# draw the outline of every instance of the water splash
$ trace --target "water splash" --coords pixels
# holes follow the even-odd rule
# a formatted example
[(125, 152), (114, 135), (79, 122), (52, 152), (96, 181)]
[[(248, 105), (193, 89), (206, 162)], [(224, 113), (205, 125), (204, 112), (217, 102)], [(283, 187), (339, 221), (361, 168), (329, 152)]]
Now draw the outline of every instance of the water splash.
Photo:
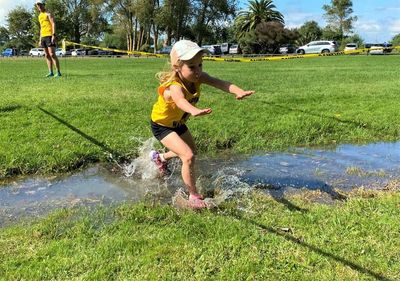
[(156, 179), (158, 176), (158, 172), (157, 168), (154, 163), (150, 160), (149, 153), (154, 149), (154, 145), (156, 140), (155, 138), (151, 138), (142, 142), (142, 144), (139, 148), (139, 156), (131, 161), (129, 164), (124, 164), (121, 166), (123, 175), (127, 177), (131, 177), (136, 176), (134, 177), (140, 178), (144, 180), (152, 179)]

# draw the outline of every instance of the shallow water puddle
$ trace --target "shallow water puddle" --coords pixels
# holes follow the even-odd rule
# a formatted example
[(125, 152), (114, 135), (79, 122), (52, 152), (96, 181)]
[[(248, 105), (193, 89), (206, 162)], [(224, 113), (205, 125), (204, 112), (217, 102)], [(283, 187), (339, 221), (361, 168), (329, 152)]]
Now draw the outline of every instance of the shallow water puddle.
[[(199, 188), (205, 193), (214, 189), (219, 191), (213, 193), (219, 203), (238, 193), (242, 194), (254, 188), (261, 188), (274, 196), (282, 196), (288, 192), (296, 192), (300, 189), (320, 190), (329, 194), (336, 188), (347, 190), (361, 186), (368, 188), (381, 189), (391, 181), (400, 178), (400, 142), (394, 143), (378, 143), (360, 146), (348, 145), (341, 145), (332, 150), (295, 148), (286, 153), (272, 153), (247, 157), (241, 156), (208, 159), (204, 158), (197, 161), (198, 179)], [(140, 156), (129, 165), (122, 167), (122, 173), (116, 174), (103, 167), (98, 165), (72, 175), (50, 179), (34, 177), (16, 180), (0, 187), (0, 225), (6, 224), (21, 216), (38, 216), (55, 209), (82, 205), (101, 204), (109, 204), (126, 201), (159, 200), (170, 203), (174, 193), (183, 186), (180, 175), (179, 165), (176, 161), (172, 166), (175, 170), (172, 176), (165, 181), (157, 179), (157, 171), (147, 156), (151, 147), (148, 142), (141, 151)]]

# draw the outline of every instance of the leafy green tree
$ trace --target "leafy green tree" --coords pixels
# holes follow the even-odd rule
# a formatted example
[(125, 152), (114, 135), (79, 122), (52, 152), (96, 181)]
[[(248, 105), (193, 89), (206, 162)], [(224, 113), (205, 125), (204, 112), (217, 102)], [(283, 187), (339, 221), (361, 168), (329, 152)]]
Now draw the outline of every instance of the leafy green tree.
[(160, 28), (166, 33), (166, 44), (171, 46), (172, 39), (178, 40), (180, 38), (184, 36), (188, 38), (194, 38), (193, 34), (191, 34), (190, 27), (189, 28), (192, 15), (192, 8), (190, 0), (164, 0), (159, 13), (156, 15), (156, 19), (159, 24)]
[(257, 41), (258, 40), (254, 30), (250, 30), (252, 31), (246, 32), (239, 38), (238, 39), (238, 43), (244, 55), (245, 54), (252, 54), (259, 53), (261, 49), (260, 43), (259, 45)]
[(235, 24), (238, 38), (242, 37), (245, 33), (256, 29), (257, 25), (263, 22), (274, 21), (284, 23), (284, 19), (282, 14), (278, 11), (275, 10), (275, 6), (272, 0), (249, 0), (249, 9), (244, 11), (240, 11), (237, 16), (235, 20)]
[(2, 46), (9, 42), (10, 38), (9, 33), (6, 27), (1, 26), (0, 29), (0, 46)]
[(102, 1), (94, 0), (76, 0), (72, 1), (68, 0), (60, 0), (66, 9), (67, 13), (66, 14), (69, 24), (71, 30), (69, 31), (71, 39), (75, 42), (80, 43), (82, 37), (90, 38), (94, 38), (98, 37), (107, 31), (108, 25), (104, 12), (105, 4), (102, 4)]
[(111, 0), (107, 2), (108, 8), (112, 16), (112, 27), (115, 33), (120, 34), (123, 32), (125, 32), (127, 49), (130, 51), (136, 50), (137, 32), (138, 21), (136, 16), (135, 5), (135, 0)]
[(353, 4), (351, 0), (331, 0), (331, 5), (323, 5), (323, 10), (326, 10), (324, 16), (327, 21), (328, 25), (328, 30), (332, 31), (336, 34), (335, 38), (336, 36), (341, 42), (344, 36), (352, 32), (353, 22), (357, 20), (357, 16), (350, 16), (353, 12), (352, 8)]
[(223, 27), (223, 23), (227, 21), (234, 15), (235, 11), (235, 0), (194, 0), (192, 5), (193, 18), (193, 22), (192, 29), (197, 43), (202, 44), (204, 36), (208, 34), (213, 33)]
[(316, 21), (306, 21), (298, 30), (298, 32), (299, 36), (296, 43), (300, 46), (304, 45), (312, 41), (320, 39), (322, 35), (322, 31), (321, 29)]
[(256, 26), (256, 34), (258, 42), (262, 45), (262, 52), (267, 53), (277, 53), (280, 45), (293, 42), (297, 39), (299, 35), (297, 31), (290, 30), (285, 28), (281, 22), (273, 21), (263, 22)]
[(400, 46), (400, 33), (396, 35), (391, 39), (390, 43), (394, 45), (392, 46)]
[(321, 38), (327, 40), (331, 40), (340, 41), (340, 43), (343, 39), (339, 33), (329, 25), (326, 25), (322, 30), (322, 34)]
[(7, 17), (8, 28), (8, 32), (10, 40), (8, 43), (9, 45), (17, 48), (18, 49), (27, 49), (34, 45), (33, 39), (32, 28), (32, 14), (26, 9), (20, 6), (19, 6), (14, 9), (10, 11)]

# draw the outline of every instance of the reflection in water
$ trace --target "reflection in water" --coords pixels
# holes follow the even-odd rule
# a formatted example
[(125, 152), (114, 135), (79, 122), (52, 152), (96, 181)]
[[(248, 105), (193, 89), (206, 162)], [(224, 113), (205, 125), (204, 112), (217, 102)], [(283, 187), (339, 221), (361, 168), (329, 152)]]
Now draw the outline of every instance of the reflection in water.
[[(361, 146), (345, 145), (338, 146), (335, 150), (309, 149), (292, 149), (290, 153), (272, 153), (248, 157), (225, 156), (224, 158), (210, 159), (205, 158), (197, 160), (198, 186), (203, 194), (213, 195), (217, 204), (239, 194), (243, 194), (255, 188), (266, 187), (264, 191), (281, 200), (286, 192), (294, 192), (300, 189), (320, 190), (336, 197), (335, 188), (349, 190), (354, 187), (363, 186), (367, 188), (381, 189), (391, 180), (398, 179), (400, 174), (400, 142), (396, 143), (379, 143)], [(173, 175), (165, 181), (157, 178), (157, 170), (148, 158), (148, 154), (154, 143), (152, 139), (144, 143), (140, 151), (140, 156), (125, 166), (121, 167), (122, 173), (116, 174), (101, 166), (95, 166), (75, 174), (54, 179), (34, 178), (16, 180), (0, 188), (0, 226), (22, 215), (40, 215), (55, 209), (80, 205), (101, 204), (111, 204), (117, 202), (131, 201), (135, 202), (147, 199), (169, 203), (173, 194), (183, 186), (178, 161), (172, 162)], [(363, 171), (354, 173), (348, 171)]]

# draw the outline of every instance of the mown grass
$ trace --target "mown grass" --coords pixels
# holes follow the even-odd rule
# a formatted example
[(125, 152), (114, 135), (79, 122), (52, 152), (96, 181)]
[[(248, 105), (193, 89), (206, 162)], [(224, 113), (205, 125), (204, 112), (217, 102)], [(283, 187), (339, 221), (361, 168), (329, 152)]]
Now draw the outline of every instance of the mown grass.
[[(211, 74), (234, 82), (244, 88), (255, 90), (257, 94), (246, 100), (237, 101), (227, 94), (204, 85), (199, 107), (212, 107), (213, 115), (190, 119), (189, 125), (201, 152), (213, 153), (227, 149), (243, 153), (271, 150), (283, 150), (291, 146), (309, 146), (342, 143), (361, 143), (399, 139), (400, 119), (399, 79), (400, 69), (400, 56), (342, 56), (311, 59), (300, 59), (274, 62), (232, 63), (204, 62), (204, 69)], [(43, 59), (0, 59), (0, 176), (18, 174), (60, 172), (73, 170), (88, 162), (106, 161), (109, 155), (128, 158), (136, 155), (141, 141), (151, 137), (148, 121), (152, 105), (156, 98), (157, 81), (153, 75), (165, 67), (165, 60), (161, 59), (60, 59), (64, 76), (60, 79), (45, 79), (46, 67)]]
[[(199, 212), (176, 210), (170, 206), (147, 203), (90, 209), (64, 209), (38, 220), (0, 228), (0, 280), (377, 280), (400, 280), (400, 242), (398, 218), (400, 214), (400, 198), (396, 181), (390, 192), (365, 194), (368, 199), (356, 197), (331, 205), (316, 204), (297, 197), (278, 200), (256, 193), (225, 203), (219, 210)], [(223, 63), (205, 62), (205, 70), (224, 79), (231, 80), (244, 88), (257, 90), (257, 94), (246, 100), (240, 101), (209, 87), (204, 87), (200, 106), (210, 106), (215, 111), (210, 116), (193, 119), (188, 123), (202, 153), (213, 153), (227, 149), (244, 153), (261, 150), (283, 150), (291, 146), (306, 146), (345, 143), (359, 143), (399, 139), (399, 116), (400, 56), (349, 56), (275, 62), (239, 63)], [(158, 84), (153, 75), (165, 66), (165, 61), (154, 59), (61, 59), (64, 75), (61, 79), (45, 79), (46, 68), (42, 59), (0, 59), (0, 178), (11, 174), (60, 172), (73, 170), (89, 162), (107, 160), (110, 154), (115, 158), (134, 157), (141, 142), (151, 136), (148, 123), (151, 107), (156, 98), (155, 90)]]
[(355, 198), (330, 206), (311, 203), (296, 197), (286, 201), (277, 202), (260, 194), (254, 193), (235, 202), (229, 202), (218, 211), (206, 211), (198, 213), (190, 211), (178, 211), (168, 206), (161, 206), (145, 203), (92, 210), (61, 210), (44, 219), (38, 221), (0, 229), (0, 279), (5, 280), (400, 280), (400, 242), (398, 218), (400, 214), (400, 193), (387, 193), (373, 196), (369, 199)]

